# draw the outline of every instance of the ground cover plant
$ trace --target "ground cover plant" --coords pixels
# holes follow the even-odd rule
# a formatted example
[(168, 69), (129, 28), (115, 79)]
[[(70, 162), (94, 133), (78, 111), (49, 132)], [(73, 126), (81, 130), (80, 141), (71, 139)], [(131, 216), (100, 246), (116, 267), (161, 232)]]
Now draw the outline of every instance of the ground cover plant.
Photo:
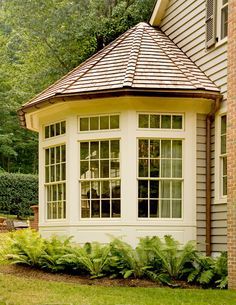
[(226, 252), (216, 258), (206, 257), (196, 251), (194, 244), (191, 241), (182, 247), (179, 243), (170, 236), (165, 236), (163, 240), (158, 237), (149, 237), (141, 238), (139, 243), (135, 249), (123, 241), (118, 239), (113, 239), (108, 245), (102, 245), (98, 243), (86, 243), (84, 246), (74, 245), (70, 238), (65, 239), (61, 239), (55, 236), (50, 239), (41, 238), (38, 232), (28, 229), (9, 233), (6, 241), (0, 252), (2, 260), (11, 264), (15, 264), (29, 266), (51, 272), (62, 272), (70, 274), (74, 274), (96, 278), (106, 277), (113, 278), (127, 278), (150, 279), (160, 284), (164, 284), (173, 287), (180, 286), (183, 282), (204, 287), (227, 288), (227, 257)]

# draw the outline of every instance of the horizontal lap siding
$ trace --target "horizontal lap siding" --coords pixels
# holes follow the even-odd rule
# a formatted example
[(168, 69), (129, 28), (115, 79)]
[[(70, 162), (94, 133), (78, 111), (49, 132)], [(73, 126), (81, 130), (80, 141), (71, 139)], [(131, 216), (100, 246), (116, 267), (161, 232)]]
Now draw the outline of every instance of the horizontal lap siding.
[[(221, 92), (224, 96), (224, 101), (226, 101), (227, 95), (227, 44), (222, 44), (207, 50), (205, 47), (205, 12), (206, 0), (170, 0), (169, 5), (160, 26), (163, 32), (169, 36), (191, 59), (221, 90)], [(205, 172), (206, 174), (205, 163), (206, 141), (205, 136), (206, 132), (205, 125), (205, 115), (198, 114), (197, 119), (197, 239), (199, 243), (199, 249), (204, 250), (205, 236), (205, 200), (206, 196), (205, 183)], [(227, 212), (226, 204), (214, 204), (214, 182), (215, 168), (214, 170), (215, 141), (214, 136), (215, 132), (213, 124), (211, 142), (212, 169), (211, 167), (212, 183), (212, 251), (215, 252), (221, 251), (226, 249), (226, 228)]]

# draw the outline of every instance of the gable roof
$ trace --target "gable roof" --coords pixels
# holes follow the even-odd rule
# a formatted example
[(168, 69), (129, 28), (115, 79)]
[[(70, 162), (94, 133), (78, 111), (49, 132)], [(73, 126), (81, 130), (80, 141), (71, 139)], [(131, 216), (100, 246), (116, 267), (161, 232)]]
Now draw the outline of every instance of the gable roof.
[(176, 91), (181, 90), (192, 91), (196, 92), (200, 90), (206, 92), (217, 93), (220, 91), (195, 64), (159, 29), (156, 29), (147, 24), (142, 22), (133, 27), (107, 46), (70, 72), (61, 79), (45, 90), (27, 103), (23, 105), (19, 112), (20, 116), (24, 116), (26, 109), (37, 106), (42, 103), (59, 97), (78, 96), (82, 96), (97, 93), (112, 92), (122, 90), (152, 91), (156, 92), (164, 90)]

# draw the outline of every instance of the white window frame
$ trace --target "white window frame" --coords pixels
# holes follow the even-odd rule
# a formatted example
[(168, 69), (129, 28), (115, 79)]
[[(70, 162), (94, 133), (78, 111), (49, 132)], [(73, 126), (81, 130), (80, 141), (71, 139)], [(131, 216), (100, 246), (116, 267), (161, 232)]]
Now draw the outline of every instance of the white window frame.
[[(138, 185), (140, 180), (153, 181), (160, 181), (158, 182), (167, 181), (180, 181), (181, 183), (181, 217), (173, 217), (171, 216), (172, 212), (172, 201), (173, 199), (171, 194), (169, 198), (162, 198), (160, 197), (158, 198), (160, 206), (160, 202), (160, 201), (165, 200), (169, 200), (170, 202), (170, 217), (161, 217), (160, 212), (161, 214), (161, 210), (159, 206), (159, 213), (158, 217), (151, 217), (150, 214), (150, 204), (148, 204), (148, 216), (146, 217), (142, 217), (138, 215), (139, 220), (140, 219), (145, 220), (155, 219), (153, 220), (179, 220), (183, 219), (183, 210), (184, 188), (184, 179), (183, 164), (184, 160), (183, 155), (184, 155), (183, 150), (183, 139), (175, 138), (168, 138), (152, 137), (144, 138), (146, 137), (141, 137), (137, 139), (137, 189), (139, 194), (139, 185)], [(139, 140), (159, 140), (160, 142), (163, 140), (170, 140), (171, 142), (171, 152), (172, 150), (172, 141), (181, 141), (182, 156), (181, 159), (177, 158), (174, 159), (183, 161), (182, 162), (182, 177), (150, 177), (152, 176), (144, 177), (139, 177)], [(145, 198), (139, 198), (138, 193), (137, 195), (138, 203), (141, 199), (149, 201), (153, 199), (150, 197), (150, 193), (147, 194), (149, 195)], [(172, 193), (172, 188), (170, 185), (170, 193)], [(176, 197), (176, 201), (180, 201), (180, 199)], [(167, 159), (172, 161), (172, 156), (171, 157)], [(138, 213), (139, 215), (139, 202), (138, 204)], [(172, 162), (171, 163), (171, 174), (172, 172)], [(160, 156), (158, 160), (162, 159)], [(150, 167), (150, 163), (149, 161), (149, 165), (148, 168)], [(150, 162), (150, 156), (148, 159)], [(159, 188), (159, 192), (161, 192), (160, 190)]]
[[(223, 194), (223, 179), (225, 176), (227, 181), (227, 172), (226, 170), (226, 175), (223, 174), (223, 163), (225, 158), (226, 160), (226, 165), (227, 163), (227, 151), (224, 153), (223, 154), (220, 150), (220, 156), (219, 154), (220, 162), (220, 194), (221, 198), (227, 198), (227, 193), (225, 194)], [(224, 114), (220, 116), (220, 136), (226, 136), (227, 134), (227, 130), (226, 128), (226, 133), (224, 134), (221, 133), (221, 129), (222, 117), (225, 116), (226, 116), (226, 123), (227, 121), (227, 116), (228, 115)], [(220, 142), (221, 144), (221, 139)], [(221, 150), (221, 147), (220, 148)]]
[[(120, 113), (112, 113), (106, 114), (107, 113), (103, 114), (93, 114), (78, 116), (77, 121), (78, 119), (78, 133), (86, 134), (90, 133), (107, 132), (111, 132), (120, 130)], [(105, 129), (101, 129), (100, 126), (100, 118), (103, 117), (107, 117), (105, 116), (109, 117), (109, 128)], [(117, 128), (110, 128), (111, 121), (110, 121), (112, 116), (118, 116), (119, 118), (119, 127)], [(89, 120), (89, 129), (87, 130), (83, 130), (81, 131), (80, 123), (80, 119), (84, 119), (83, 118)], [(98, 118), (98, 129), (91, 130), (90, 128), (90, 119), (92, 118)]]
[[(43, 150), (44, 154), (44, 179), (45, 199), (45, 210), (46, 212), (45, 217), (46, 221), (63, 221), (66, 219), (67, 211), (67, 206), (66, 185), (66, 169), (67, 161), (66, 154), (67, 156), (66, 149), (66, 144), (64, 143), (57, 143), (57, 144), (45, 147), (44, 148)], [(48, 188), (55, 186), (56, 186), (58, 192), (59, 186), (59, 185), (63, 185), (62, 192), (63, 199), (61, 200), (56, 200), (55, 205), (57, 205), (57, 213), (59, 208), (58, 206), (60, 201), (62, 201), (63, 206), (62, 210), (62, 217), (58, 218), (49, 218), (48, 212), (49, 208), (48, 207), (49, 203), (53, 203), (53, 199), (48, 201), (47, 194), (48, 196)], [(61, 175), (61, 165), (64, 164), (65, 166), (65, 179), (56, 180), (55, 178), (55, 181), (50, 181), (50, 174), (49, 177), (49, 181), (46, 181), (46, 167), (54, 166), (55, 170), (54, 174), (56, 177), (56, 166), (59, 165), (60, 167), (60, 177)], [(46, 164), (46, 150), (49, 149), (55, 149), (56, 147), (60, 147), (60, 162), (56, 162), (52, 164), (50, 162), (50, 156), (48, 166)], [(64, 146), (65, 148), (64, 153), (65, 151), (65, 161), (62, 161), (61, 156), (61, 147)], [(58, 193), (56, 195), (58, 199)]]
[(216, 204), (220, 204), (227, 203), (227, 195), (223, 195), (223, 182), (222, 184), (223, 165), (222, 156), (226, 155), (225, 154), (221, 154), (221, 120), (222, 116), (226, 115), (227, 116), (226, 110), (224, 107), (218, 115), (215, 120), (215, 173), (214, 177), (215, 185), (214, 184), (215, 192), (215, 196), (214, 203)]
[(217, 46), (222, 44), (226, 42), (227, 40), (227, 34), (226, 36), (222, 38), (222, 9), (226, 7), (227, 6), (228, 8), (228, 1), (227, 3), (223, 5), (223, 0), (216, 0), (217, 2), (216, 22), (216, 32), (217, 42), (216, 44)]

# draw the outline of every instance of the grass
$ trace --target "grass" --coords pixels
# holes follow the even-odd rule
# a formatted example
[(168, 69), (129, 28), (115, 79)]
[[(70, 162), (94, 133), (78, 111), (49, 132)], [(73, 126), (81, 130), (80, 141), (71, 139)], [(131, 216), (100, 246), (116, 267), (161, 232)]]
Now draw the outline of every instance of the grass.
[(116, 287), (84, 286), (76, 284), (67, 283), (51, 282), (21, 278), (11, 275), (0, 275), (0, 304), (5, 302), (8, 305), (20, 305), (24, 304), (31, 305), (47, 305), (51, 304), (58, 305), (131, 305), (188, 305), (236, 305), (236, 291), (221, 291), (217, 290), (189, 289), (151, 288), (132, 288)]
[[(186, 305), (236, 305), (236, 291), (225, 290), (183, 289), (157, 288), (112, 287), (90, 286), (71, 283), (41, 280), (34, 278), (26, 278), (13, 275), (7, 275), (2, 273), (0, 268), (0, 305), (20, 305), (24, 304), (31, 305)], [(0, 248), (6, 239), (8, 233), (0, 233)]]

